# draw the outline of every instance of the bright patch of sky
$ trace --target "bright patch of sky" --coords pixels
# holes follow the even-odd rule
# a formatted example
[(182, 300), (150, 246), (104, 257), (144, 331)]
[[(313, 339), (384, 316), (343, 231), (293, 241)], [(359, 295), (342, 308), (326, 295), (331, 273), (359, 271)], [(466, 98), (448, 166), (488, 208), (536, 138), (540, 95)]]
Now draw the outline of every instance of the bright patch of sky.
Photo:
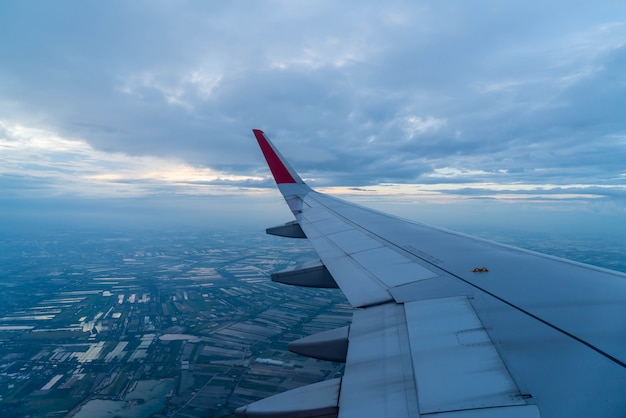
[[(204, 167), (194, 167), (177, 158), (169, 158), (147, 155), (132, 156), (119, 152), (107, 152), (95, 149), (89, 143), (82, 141), (65, 139), (41, 129), (28, 128), (18, 125), (10, 126), (0, 120), (0, 131), (4, 132), (0, 140), (0, 149), (3, 164), (0, 168), (0, 178), (14, 180), (3, 183), (4, 195), (22, 196), (24, 191), (21, 187), (25, 182), (29, 183), (28, 193), (44, 197), (85, 196), (109, 198), (114, 197), (135, 197), (166, 192), (172, 194), (194, 194), (198, 195), (232, 193), (237, 192), (245, 182), (262, 184), (263, 177), (249, 177), (227, 173), (223, 173)], [(227, 186), (232, 183), (239, 187)], [(26, 173), (28, 178), (24, 179)]]
[[(623, 215), (626, 178), (626, 76), (626, 3), (606, 0), (592, 3), (561, 1), (498, 2), (372, 1), (233, 1), (227, 2), (123, 1), (80, 3), (62, 0), (55, 2), (3, 2), (0, 7), (0, 181), (5, 213), (27, 207), (49, 208), (80, 200), (132, 199), (138, 206), (171, 205), (175, 214), (195, 197), (211, 202), (210, 217), (227, 210), (233, 222), (244, 197), (261, 209), (248, 214), (252, 219), (262, 211), (272, 214), (280, 203), (250, 129), (262, 128), (310, 184), (368, 203), (359, 188), (373, 192), (370, 203), (379, 201), (445, 204), (483, 200), (532, 204), (553, 209), (555, 200), (570, 208)], [(35, 197), (50, 204), (30, 205)]]

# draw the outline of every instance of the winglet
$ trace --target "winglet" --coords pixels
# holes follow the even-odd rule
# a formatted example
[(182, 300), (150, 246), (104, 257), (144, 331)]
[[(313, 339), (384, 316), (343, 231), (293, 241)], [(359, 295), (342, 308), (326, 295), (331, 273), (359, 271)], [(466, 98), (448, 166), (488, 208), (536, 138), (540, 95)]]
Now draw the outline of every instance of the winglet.
[(253, 132), (257, 140), (269, 167), (277, 184), (305, 184), (298, 175), (291, 167), (277, 149), (273, 145), (265, 135), (263, 131), (257, 129), (253, 129)]

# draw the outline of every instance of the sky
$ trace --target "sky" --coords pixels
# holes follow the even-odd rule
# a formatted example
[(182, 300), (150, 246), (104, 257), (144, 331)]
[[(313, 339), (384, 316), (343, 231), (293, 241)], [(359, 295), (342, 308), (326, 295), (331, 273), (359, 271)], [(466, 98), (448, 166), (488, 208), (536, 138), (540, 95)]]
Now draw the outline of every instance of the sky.
[(361, 1), (178, 1), (150, 0), (97, 2), (60, 0), (52, 2), (0, 1), (0, 211), (6, 225), (34, 225), (61, 222), (131, 225), (148, 220), (157, 225), (182, 223), (201, 226), (257, 226), (291, 220), (291, 216), (276, 190), (250, 130), (262, 128), (310, 186), (410, 218), (448, 226), (485, 222), (521, 225), (606, 225), (611, 231), (626, 218), (626, 5), (623, 1)]

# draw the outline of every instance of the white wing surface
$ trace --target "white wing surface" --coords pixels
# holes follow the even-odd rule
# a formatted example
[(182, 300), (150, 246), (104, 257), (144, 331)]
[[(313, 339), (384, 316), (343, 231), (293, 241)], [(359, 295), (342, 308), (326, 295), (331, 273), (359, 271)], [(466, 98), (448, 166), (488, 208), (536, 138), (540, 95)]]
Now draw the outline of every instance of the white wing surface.
[(291, 350), (317, 358), (346, 361), (344, 377), (290, 391), (240, 408), (235, 415), (242, 417), (412, 417), (453, 418), (508, 417), (518, 418), (553, 417), (626, 417), (626, 275), (496, 243), (391, 216), (316, 192), (307, 186), (260, 130), (253, 130), (279, 188), (296, 219), (284, 226), (268, 229), (269, 234), (308, 238), (321, 260), (295, 271), (277, 273), (272, 279), (306, 286), (339, 287), (355, 310), (351, 327), (315, 335), (289, 345)]

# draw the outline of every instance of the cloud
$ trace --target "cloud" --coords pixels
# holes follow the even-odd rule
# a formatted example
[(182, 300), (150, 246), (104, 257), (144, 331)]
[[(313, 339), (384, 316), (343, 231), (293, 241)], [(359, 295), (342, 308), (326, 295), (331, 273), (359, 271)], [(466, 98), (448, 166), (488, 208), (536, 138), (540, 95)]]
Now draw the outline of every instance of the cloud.
[(297, 5), (287, 1), (208, 3), (150, 1), (95, 3), (74, 7), (65, 2), (33, 6), (23, 2), (3, 6), (0, 22), (3, 26), (0, 111), (6, 127), (24, 126), (54, 136), (49, 153), (24, 140), (3, 158), (3, 179), (11, 178), (14, 193), (38, 187), (63, 194), (76, 187), (77, 193), (205, 193), (219, 186), (223, 191), (267, 185), (267, 170), (250, 134), (250, 128), (262, 128), (313, 186), (368, 186), (393, 183), (451, 184), (490, 183), (620, 185), (624, 180), (626, 153), (625, 91), (626, 46), (626, 5), (610, 2), (574, 5), (564, 1), (495, 4), (489, 1), (443, 3), (428, 1), (353, 2), (341, 3), (320, 0)]
[(191, 70), (187, 73), (178, 75), (159, 75), (149, 72), (144, 72), (121, 81), (121, 85), (118, 89), (123, 93), (130, 96), (136, 96), (141, 99), (146, 96), (150, 96), (151, 91), (156, 91), (167, 104), (177, 106), (189, 111), (194, 110), (194, 102), (198, 101), (202, 102), (210, 99), (224, 76), (220, 74), (213, 74), (207, 71), (200, 69)]
[(212, 195), (236, 192), (242, 188), (268, 186), (267, 178), (221, 172), (205, 167), (192, 166), (174, 158), (169, 159), (151, 156), (132, 156), (121, 153), (109, 153), (95, 149), (83, 141), (69, 140), (44, 130), (9, 124), (0, 120), (0, 182), (6, 195), (27, 197), (33, 195), (54, 197), (67, 196), (118, 197), (122, 196), (135, 197), (154, 195)]

